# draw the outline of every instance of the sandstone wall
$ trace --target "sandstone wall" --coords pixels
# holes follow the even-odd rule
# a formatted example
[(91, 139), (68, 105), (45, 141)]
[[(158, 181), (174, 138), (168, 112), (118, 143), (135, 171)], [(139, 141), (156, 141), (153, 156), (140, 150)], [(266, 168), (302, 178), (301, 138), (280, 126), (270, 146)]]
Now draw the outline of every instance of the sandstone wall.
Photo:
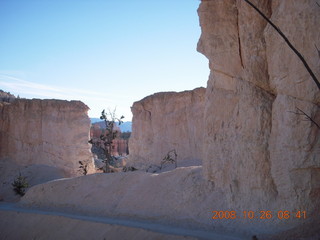
[(204, 128), (203, 124), (204, 102), (205, 88), (198, 88), (191, 91), (158, 93), (147, 97), (133, 104), (132, 109), (133, 117), (132, 134), (129, 142), (130, 162), (135, 164), (139, 163), (147, 167), (152, 164), (159, 165), (161, 161), (170, 150), (175, 149), (178, 155), (178, 166), (187, 165), (192, 161), (200, 163), (201, 159), (201, 155), (203, 132)]
[[(206, 92), (204, 120), (204, 140), (203, 163), (205, 177), (213, 182), (226, 198), (225, 207), (234, 209), (254, 211), (264, 209), (276, 210), (283, 209), (290, 210), (305, 209), (315, 219), (320, 206), (320, 129), (302, 116), (293, 113), (299, 108), (320, 123), (320, 91), (298, 58), (280, 37), (274, 29), (243, 0), (203, 1), (198, 10), (202, 32), (197, 49), (208, 58), (211, 71)], [(316, 48), (320, 46), (320, 9), (314, 1), (306, 0), (297, 1), (291, 0), (255, 0), (254, 2), (288, 37), (291, 42), (302, 54), (320, 80), (320, 57)], [(294, 219), (289, 219), (285, 224), (289, 224)]]
[[(20, 171), (24, 174), (28, 176), (29, 183), (45, 169), (47, 176), (53, 175), (46, 179), (46, 174), (41, 174), (44, 179), (38, 179), (34, 183), (39, 182), (57, 177), (66, 177), (79, 175), (79, 161), (87, 163), (91, 172), (92, 168), (92, 158), (88, 141), (89, 135), (90, 121), (87, 115), (88, 107), (80, 101), (42, 100), (35, 99), (31, 100), (21, 99), (16, 99), (12, 104), (0, 103), (0, 160), (2, 176), (1, 177), (11, 190), (11, 184)], [(2, 185), (2, 190), (6, 187)], [(5, 194), (0, 191), (0, 195)]]

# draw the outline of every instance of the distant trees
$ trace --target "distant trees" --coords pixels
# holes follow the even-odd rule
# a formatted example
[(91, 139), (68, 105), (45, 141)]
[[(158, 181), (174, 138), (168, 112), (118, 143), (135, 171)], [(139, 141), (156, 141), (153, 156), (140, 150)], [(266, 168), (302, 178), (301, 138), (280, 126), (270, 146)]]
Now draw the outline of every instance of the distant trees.
[(6, 92), (0, 89), (0, 102), (5, 102), (10, 103), (14, 101), (15, 100), (15, 96), (9, 92)]
[(127, 131), (128, 132), (123, 132), (120, 134), (120, 138), (123, 139), (128, 140), (130, 138), (131, 134), (131, 132)]

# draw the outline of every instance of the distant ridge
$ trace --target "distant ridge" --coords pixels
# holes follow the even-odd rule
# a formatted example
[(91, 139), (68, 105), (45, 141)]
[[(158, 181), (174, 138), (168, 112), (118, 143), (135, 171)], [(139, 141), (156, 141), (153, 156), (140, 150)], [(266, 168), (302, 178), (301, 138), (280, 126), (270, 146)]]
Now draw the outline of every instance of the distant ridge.
[(90, 118), (91, 122), (91, 124), (98, 122), (101, 122), (101, 119), (99, 118)]
[[(132, 132), (132, 122), (128, 121), (126, 122), (124, 122), (119, 126), (117, 122), (117, 126), (118, 125), (122, 133), (123, 132)], [(91, 124), (97, 123), (100, 122), (104, 122), (99, 118), (90, 118), (91, 122)]]

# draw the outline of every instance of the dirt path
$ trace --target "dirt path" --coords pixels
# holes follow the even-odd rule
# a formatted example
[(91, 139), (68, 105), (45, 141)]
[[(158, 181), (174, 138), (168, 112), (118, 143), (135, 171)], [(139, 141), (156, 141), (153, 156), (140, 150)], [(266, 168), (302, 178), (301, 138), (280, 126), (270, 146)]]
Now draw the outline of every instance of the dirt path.
[(243, 238), (227, 236), (208, 231), (180, 228), (148, 222), (110, 218), (90, 216), (49, 211), (28, 208), (24, 208), (12, 203), (0, 203), (0, 230), (1, 234), (0, 239), (80, 239), (170, 239), (201, 239), (234, 240), (245, 239)]

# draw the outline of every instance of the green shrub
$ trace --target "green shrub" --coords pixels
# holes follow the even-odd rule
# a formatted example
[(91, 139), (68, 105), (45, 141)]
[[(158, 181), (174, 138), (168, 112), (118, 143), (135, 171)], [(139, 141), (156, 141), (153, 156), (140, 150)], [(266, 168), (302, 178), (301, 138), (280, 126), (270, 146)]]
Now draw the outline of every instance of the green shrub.
[(20, 172), (19, 171), (19, 176), (15, 178), (14, 182), (12, 183), (13, 189), (15, 192), (15, 193), (20, 195), (21, 196), (25, 195), (25, 191), (29, 186), (28, 181), (27, 183), (26, 177), (22, 176)]

